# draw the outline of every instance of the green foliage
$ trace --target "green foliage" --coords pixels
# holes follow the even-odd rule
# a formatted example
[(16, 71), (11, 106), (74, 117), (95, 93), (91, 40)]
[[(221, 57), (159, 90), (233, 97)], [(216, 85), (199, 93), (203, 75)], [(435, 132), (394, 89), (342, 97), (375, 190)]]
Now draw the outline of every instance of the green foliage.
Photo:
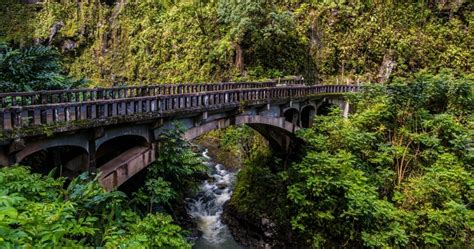
[(296, 25), (295, 19), (291, 10), (283, 8), (273, 1), (240, 1), (235, 0), (231, 1), (218, 1), (217, 7), (218, 20), (222, 22), (225, 30), (225, 38), (231, 42), (236, 54), (234, 64), (239, 70), (243, 70), (245, 65), (248, 69), (245, 76), (251, 78), (274, 77), (280, 77), (286, 74), (297, 74), (306, 73), (307, 67), (314, 65), (305, 61), (308, 57), (306, 43), (300, 39), (295, 31)]
[(67, 247), (78, 248), (86, 247), (125, 248), (135, 248), (139, 247), (152, 248), (190, 248), (190, 246), (181, 234), (181, 230), (178, 226), (173, 225), (170, 217), (162, 214), (151, 214), (142, 219), (139, 215), (127, 207), (125, 196), (122, 192), (107, 192), (101, 187), (96, 179), (92, 179), (85, 173), (76, 178), (64, 190), (65, 178), (54, 179), (50, 176), (44, 177), (38, 174), (33, 174), (27, 168), (20, 166), (0, 169), (0, 244), (2, 248), (32, 247), (45, 248)]
[(171, 201), (177, 201), (184, 200), (185, 194), (197, 187), (197, 176), (201, 173), (205, 172), (206, 168), (202, 163), (200, 156), (191, 149), (189, 142), (182, 138), (184, 130), (179, 123), (175, 123), (173, 129), (167, 130), (160, 135), (159, 154), (156, 161), (147, 168), (145, 186), (139, 189), (135, 194), (135, 201), (146, 207), (149, 213), (160, 206), (169, 207)]
[[(274, 167), (278, 167), (278, 160), (272, 157), (269, 152), (258, 151), (252, 155), (250, 159), (246, 160), (238, 176), (237, 184), (231, 199), (232, 204), (237, 208), (238, 212), (245, 214), (253, 219), (259, 220), (263, 214), (273, 215), (276, 220), (285, 224), (287, 211), (287, 201), (285, 196), (280, 193), (285, 193), (286, 189), (284, 174), (275, 173)], [(262, 196), (265, 196), (265, 200), (262, 202)]]
[(474, 212), (471, 206), (473, 193), (472, 154), (471, 150), (474, 83), (470, 77), (455, 77), (451, 74), (430, 75), (423, 73), (404, 83), (400, 80), (388, 86), (367, 86), (362, 94), (352, 96), (351, 101), (358, 111), (347, 119), (342, 118), (337, 111), (326, 117), (316, 117), (314, 127), (301, 133), (309, 144), (303, 160), (293, 165), (289, 175), (291, 184), (288, 188), (288, 197), (296, 211), (291, 220), (294, 229), (302, 233), (309, 243), (316, 247), (348, 245), (373, 247), (406, 246), (444, 246), (467, 247), (472, 246)]
[(474, 196), (474, 180), (471, 174), (459, 160), (456, 156), (448, 153), (444, 153), (439, 155), (435, 162), (429, 167), (425, 168), (425, 174), (410, 178), (395, 195), (394, 200), (398, 201), (400, 207), (410, 212), (410, 237), (418, 244), (433, 245), (437, 246), (450, 245), (461, 247), (467, 242), (474, 231), (474, 227), (472, 223), (474, 218), (474, 213), (471, 207), (465, 204), (472, 203)]
[(308, 152), (304, 159), (294, 167), (296, 178), (288, 190), (288, 196), (297, 211), (291, 221), (294, 228), (298, 230), (311, 240), (314, 247), (323, 247), (335, 242), (342, 244), (349, 244), (362, 247), (361, 232), (366, 246), (381, 247), (391, 245), (404, 246), (408, 241), (408, 237), (405, 233), (395, 206), (385, 200), (379, 200), (376, 188), (370, 185), (367, 178), (362, 170), (358, 169), (356, 161), (350, 153), (342, 150), (332, 154), (325, 152)]
[(217, 137), (219, 140), (221, 150), (228, 151), (240, 158), (242, 162), (250, 159), (257, 154), (268, 154), (267, 141), (257, 132), (248, 126), (244, 125), (238, 126), (232, 127), (209, 134), (212, 137)]
[(104, 247), (111, 248), (181, 248), (186, 249), (191, 247), (191, 246), (182, 235), (181, 227), (172, 224), (173, 220), (170, 216), (158, 213), (156, 214), (149, 214), (141, 220), (128, 226), (129, 231), (118, 230), (113, 230), (106, 238), (107, 241)]
[(4, 42), (15, 41), (15, 43), (22, 45), (31, 44), (31, 35), (34, 31), (33, 27), (30, 25), (33, 18), (35, 18), (35, 11), (34, 7), (22, 4), (20, 0), (2, 0), (2, 8), (0, 8), (0, 42)]
[(53, 48), (41, 46), (35, 46), (24, 49), (15, 49), (4, 43), (0, 43), (0, 86), (1, 92), (29, 91), (46, 90), (67, 89), (77, 87), (86, 83), (82, 80), (75, 80), (70, 77), (63, 74), (63, 70), (59, 60), (59, 53)]
[(408, 2), (392, 1), (388, 3), (369, 1), (238, 1), (234, 0), (202, 1), (117, 1), (111, 6), (100, 0), (83, 1), (67, 0), (52, 0), (42, 1), (41, 7), (19, 4), (20, 0), (8, 0), (0, 13), (0, 39), (22, 45), (36, 42), (51, 44), (59, 48), (68, 57), (66, 67), (73, 76), (90, 78), (98, 85), (124, 82), (137, 83), (199, 81), (226, 81), (232, 79), (259, 79), (303, 74), (305, 78), (339, 82), (368, 81), (385, 81), (387, 77), (405, 77), (424, 69), (435, 72), (448, 67), (456, 72), (473, 72), (472, 48), (473, 32), (468, 28), (473, 20), (472, 1), (434, 1)]
[[(231, 201), (240, 213), (255, 219), (262, 216), (269, 217), (278, 222), (283, 234), (291, 234), (295, 247), (325, 248), (330, 247), (372, 247), (376, 248), (399, 247), (472, 247), (474, 213), (472, 205), (474, 191), (472, 171), (473, 159), (472, 140), (474, 129), (474, 82), (471, 76), (456, 76), (448, 71), (436, 75), (420, 72), (411, 79), (398, 78), (389, 85), (367, 85), (362, 93), (346, 96), (355, 110), (346, 120), (338, 108), (332, 109), (329, 115), (316, 117), (312, 128), (303, 130), (298, 134), (307, 142), (301, 159), (293, 163), (288, 170), (282, 171), (278, 162), (270, 161), (260, 154), (252, 158), (239, 173), (237, 185)], [(239, 140), (228, 140), (232, 144)]]
[(473, 38), (469, 26), (473, 21), (472, 2), (468, 1), (449, 1), (442, 3), (438, 1), (405, 2), (393, 1), (386, 3), (370, 1), (349, 2), (345, 1), (313, 1), (309, 3), (301, 4), (295, 12), (299, 13), (301, 31), (310, 33), (309, 38), (311, 42), (311, 53), (317, 64), (317, 71), (322, 78), (332, 79), (338, 75), (336, 80), (359, 81), (357, 80), (383, 81), (382, 76), (390, 63), (394, 65), (392, 75), (399, 76), (407, 76), (422, 69), (427, 69), (432, 72), (436, 72), (443, 68), (450, 68), (460, 72), (473, 72), (473, 62), (470, 45)]

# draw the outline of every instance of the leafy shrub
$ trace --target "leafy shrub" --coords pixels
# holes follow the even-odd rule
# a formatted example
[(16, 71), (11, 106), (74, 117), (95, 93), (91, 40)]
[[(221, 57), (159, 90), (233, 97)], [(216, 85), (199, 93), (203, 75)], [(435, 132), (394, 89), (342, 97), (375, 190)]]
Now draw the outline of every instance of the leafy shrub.
[(128, 207), (125, 195), (118, 191), (107, 192), (99, 185), (97, 178), (93, 179), (86, 172), (76, 178), (64, 190), (65, 178), (54, 179), (50, 176), (42, 176), (38, 174), (31, 173), (28, 168), (20, 166), (0, 169), (0, 247), (5, 248), (28, 247), (48, 248), (67, 247), (78, 248), (82, 247), (131, 248), (143, 247), (148, 248), (191, 248), (181, 233), (181, 227), (172, 224), (171, 217), (161, 214), (150, 214), (142, 219), (139, 214)]
[(19, 49), (10, 47), (5, 43), (0, 43), (0, 92), (7, 92), (31, 91), (46, 90), (53, 90), (74, 88), (85, 84), (85, 80), (75, 80), (71, 77), (65, 75), (59, 59), (60, 55), (54, 48), (42, 46), (35, 46), (28, 48)]
[(474, 213), (471, 206), (473, 189), (471, 148), (474, 83), (470, 77), (456, 77), (447, 72), (436, 75), (421, 73), (411, 80), (397, 81), (387, 86), (366, 86), (364, 92), (350, 98), (357, 111), (346, 120), (338, 112), (326, 117), (316, 117), (314, 127), (301, 133), (309, 144), (303, 160), (294, 164), (290, 173), (290, 184), (287, 195), (295, 209), (291, 222), (294, 228), (304, 234), (308, 241), (315, 247), (350, 245), (374, 247), (401, 246), (442, 246), (471, 247), (474, 230), (472, 223)]
[(170, 202), (184, 200), (186, 194), (197, 187), (198, 180), (197, 176), (205, 172), (207, 168), (203, 165), (199, 154), (195, 153), (190, 147), (190, 143), (182, 138), (184, 130), (179, 123), (174, 123), (174, 128), (167, 130), (160, 135), (159, 154), (156, 161), (146, 169), (146, 178), (145, 185), (134, 194), (134, 201), (139, 203), (143, 206), (147, 207), (148, 212), (152, 212), (155, 207), (162, 206), (169, 207)]

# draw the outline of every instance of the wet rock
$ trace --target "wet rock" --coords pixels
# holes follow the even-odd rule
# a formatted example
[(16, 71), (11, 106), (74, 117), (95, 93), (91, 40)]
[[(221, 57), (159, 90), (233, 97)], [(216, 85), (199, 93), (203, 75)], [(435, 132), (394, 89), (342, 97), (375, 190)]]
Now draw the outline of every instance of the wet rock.
[(219, 145), (220, 144), (218, 140), (210, 138), (205, 138), (207, 139), (200, 139), (196, 141), (201, 147), (204, 147), (208, 149), (208, 155), (213, 158), (214, 161), (218, 163), (223, 165), (224, 166), (226, 170), (231, 170), (233, 171), (238, 169), (241, 167), (242, 163), (241, 159), (237, 157), (233, 154), (227, 151), (222, 150)]
[(223, 190), (221, 189), (224, 189), (228, 187), (228, 184), (227, 183), (219, 182), (221, 183), (217, 183), (216, 185), (219, 189)]
[(273, 233), (269, 232), (264, 232), (265, 237), (271, 238), (272, 236), (273, 238)]
[(195, 174), (197, 179), (200, 181), (212, 180), (215, 179), (206, 172), (198, 172), (196, 173)]
[(283, 241), (287, 238), (286, 234), (280, 233), (277, 226), (270, 218), (266, 217), (256, 220), (239, 213), (233, 205), (229, 202), (224, 205), (224, 212), (222, 218), (223, 222), (228, 226), (235, 240), (244, 246), (250, 249), (269, 249), (276, 248), (280, 249), (293, 248), (297, 248), (288, 241)]
[(61, 51), (64, 52), (68, 52), (74, 50), (76, 47), (77, 49), (77, 43), (75, 41), (68, 39), (67, 39), (63, 41), (61, 47)]
[(185, 207), (185, 203), (183, 202), (179, 202), (177, 203), (173, 203), (171, 210), (171, 211), (168, 212), (173, 216), (175, 222), (185, 230), (189, 231), (187, 238), (188, 240), (193, 241), (200, 237), (202, 234), (202, 232), (198, 230), (196, 223), (194, 222), (192, 218), (188, 213)]

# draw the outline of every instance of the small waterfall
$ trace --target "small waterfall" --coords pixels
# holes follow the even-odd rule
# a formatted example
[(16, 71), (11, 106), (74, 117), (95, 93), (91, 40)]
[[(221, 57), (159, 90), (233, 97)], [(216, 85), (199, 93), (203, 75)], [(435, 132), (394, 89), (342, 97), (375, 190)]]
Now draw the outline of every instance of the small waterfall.
[(202, 155), (207, 160), (203, 163), (209, 168), (211, 179), (205, 181), (200, 187), (198, 194), (193, 198), (187, 200), (187, 211), (197, 224), (198, 228), (203, 234), (195, 243), (194, 248), (201, 249), (239, 249), (244, 248), (235, 242), (227, 226), (221, 222), (221, 218), (224, 203), (230, 199), (236, 178), (236, 173), (224, 169), (223, 165), (214, 163), (208, 155), (207, 148)]

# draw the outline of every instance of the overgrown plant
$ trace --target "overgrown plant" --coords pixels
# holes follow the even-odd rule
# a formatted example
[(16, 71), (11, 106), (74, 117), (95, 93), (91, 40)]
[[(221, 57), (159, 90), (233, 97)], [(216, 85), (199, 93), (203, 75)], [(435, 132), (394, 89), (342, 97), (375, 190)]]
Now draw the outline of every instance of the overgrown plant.
[(14, 48), (5, 43), (0, 43), (0, 92), (13, 92), (28, 91), (49, 90), (66, 89), (75, 88), (83, 85), (87, 82), (84, 80), (76, 80), (65, 74), (60, 61), (60, 55), (56, 49), (39, 45), (26, 48)]
[(129, 207), (124, 194), (116, 191), (106, 192), (99, 184), (96, 178), (85, 173), (75, 178), (64, 190), (65, 178), (54, 179), (50, 176), (43, 176), (30, 172), (28, 168), (20, 166), (0, 169), (0, 247), (5, 248), (30, 247), (41, 248), (73, 247), (77, 248), (88, 247), (123, 248), (191, 248), (183, 235), (180, 227), (172, 224), (172, 218), (161, 213), (150, 214), (143, 218)]
[(68, 57), (66, 67), (73, 76), (90, 78), (99, 86), (125, 81), (134, 84), (165, 82), (193, 82), (275, 78), (284, 75), (302, 75), (307, 79), (336, 83), (359, 82), (387, 82), (394, 76), (408, 76), (425, 68), (437, 73), (443, 68), (449, 68), (459, 72), (473, 72), (473, 56), (471, 56), (473, 33), (470, 29), (474, 16), (472, 1), (393, 1), (389, 2), (371, 1), (267, 1), (260, 0), (172, 1), (101, 1), (51, 0), (41, 1), (41, 9), (19, 0), (4, 0), (6, 8), (0, 8), (0, 39), (24, 45), (35, 42), (54, 45)]
[(326, 117), (317, 117), (313, 128), (303, 131), (302, 136), (308, 143), (307, 151), (302, 161), (293, 165), (290, 177), (291, 184), (288, 189), (288, 196), (295, 210), (291, 220), (293, 227), (307, 238), (307, 242), (315, 247), (340, 246), (344, 245), (376, 247), (401, 246), (440, 246), (471, 247), (474, 229), (472, 225), (474, 212), (471, 205), (474, 188), (472, 170), (472, 146), (474, 99), (474, 81), (469, 77), (458, 77), (447, 72), (437, 75), (422, 73), (413, 80), (398, 80), (387, 86), (366, 86), (361, 94), (353, 96), (351, 100), (357, 111), (348, 119), (343, 119), (337, 111)]
[(170, 209), (170, 202), (183, 201), (185, 196), (191, 190), (195, 189), (199, 181), (197, 176), (205, 172), (206, 168), (203, 164), (199, 154), (192, 151), (190, 143), (182, 138), (184, 133), (184, 128), (178, 123), (174, 123), (172, 128), (167, 130), (160, 135), (159, 141), (157, 158), (155, 162), (147, 168), (145, 185), (135, 193), (135, 201), (146, 207), (147, 212), (151, 213), (156, 209), (165, 207)]
[(316, 116), (312, 128), (302, 130), (299, 135), (306, 141), (302, 158), (294, 162), (287, 171), (272, 172), (267, 168), (275, 165), (274, 161), (266, 161), (259, 157), (241, 171), (238, 176), (238, 183), (230, 203), (243, 215), (258, 220), (263, 215), (279, 223), (282, 241), (291, 243), (289, 247), (317, 248), (340, 247), (366, 247), (375, 248), (398, 247), (472, 247), (474, 212), (472, 207), (474, 188), (472, 169), (473, 162), (474, 106), (474, 81), (472, 76), (457, 76), (447, 70), (435, 75), (424, 72), (414, 75), (413, 79), (397, 79), (388, 85), (366, 85), (361, 93), (348, 96), (354, 112), (346, 119), (336, 107), (326, 116)]

